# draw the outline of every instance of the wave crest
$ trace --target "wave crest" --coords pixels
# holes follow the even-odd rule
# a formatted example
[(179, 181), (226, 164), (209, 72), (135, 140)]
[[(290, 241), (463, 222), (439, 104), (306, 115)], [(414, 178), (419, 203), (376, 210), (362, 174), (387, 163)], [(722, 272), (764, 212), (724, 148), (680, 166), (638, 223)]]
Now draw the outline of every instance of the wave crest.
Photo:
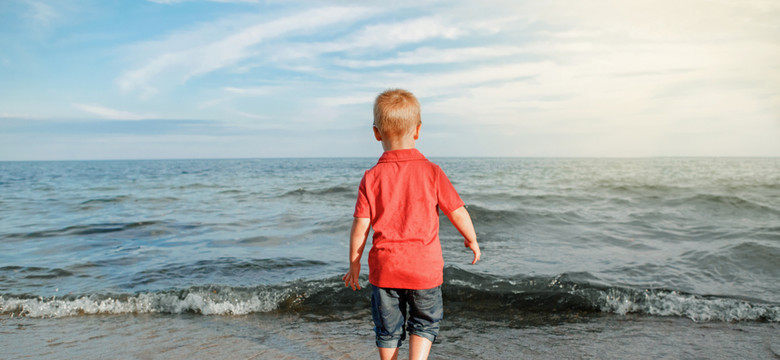
[(80, 297), (48, 298), (0, 297), (0, 314), (35, 317), (61, 317), (81, 315), (114, 314), (168, 313), (172, 314), (191, 313), (206, 315), (243, 315), (256, 312), (267, 312), (276, 309), (283, 300), (284, 292), (243, 292), (226, 289), (222, 291), (203, 289), (190, 289), (177, 292), (172, 291), (153, 293), (141, 293), (134, 295), (121, 295), (115, 296), (94, 294)]
[[(515, 279), (472, 273), (456, 268), (446, 268), (442, 292), (449, 314), (467, 313), (471, 316), (493, 317), (497, 314), (527, 313), (544, 314), (607, 312), (622, 315), (633, 313), (657, 316), (687, 317), (694, 321), (759, 321), (780, 322), (780, 306), (763, 302), (725, 297), (690, 294), (664, 289), (640, 289), (598, 284), (596, 279), (588, 273), (563, 274), (551, 277), (530, 277)], [(0, 315), (40, 317), (60, 317), (95, 314), (188, 313), (207, 315), (241, 315), (274, 311), (319, 315), (330, 317), (367, 309), (370, 301), (370, 290), (354, 291), (344, 287), (339, 277), (251, 287), (212, 286), (129, 294), (90, 294), (57, 298), (45, 298), (26, 295), (0, 295)]]
[(698, 322), (707, 321), (769, 321), (776, 322), (780, 321), (780, 307), (763, 304), (754, 304), (741, 300), (728, 298), (706, 297), (681, 293), (674, 291), (656, 291), (648, 290), (640, 292), (615, 289), (609, 289), (599, 294), (600, 307), (602, 311), (624, 315), (628, 313), (639, 313), (660, 316), (675, 316), (686, 317)]

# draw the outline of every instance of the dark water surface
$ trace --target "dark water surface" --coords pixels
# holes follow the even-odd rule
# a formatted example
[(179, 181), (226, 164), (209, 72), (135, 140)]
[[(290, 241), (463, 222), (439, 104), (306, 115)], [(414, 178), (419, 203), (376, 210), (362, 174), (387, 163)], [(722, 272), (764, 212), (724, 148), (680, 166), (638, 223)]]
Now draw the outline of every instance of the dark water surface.
[[(9, 335), (9, 320), (66, 325), (75, 316), (99, 314), (121, 322), (140, 316), (207, 318), (202, 315), (298, 318), (315, 323), (334, 322), (342, 327), (357, 321), (370, 332), (370, 325), (354, 314), (366, 314), (369, 293), (346, 291), (339, 279), (347, 267), (348, 234), (358, 181), (376, 159), (254, 159), (246, 160), (89, 161), (81, 162), (0, 162), (0, 321)], [(735, 322), (776, 335), (780, 315), (780, 158), (540, 159), (443, 159), (433, 159), (447, 172), (471, 212), (483, 251), (483, 261), (473, 267), (456, 231), (443, 216), (441, 237), (445, 260), (444, 306), (450, 318), (474, 320), (478, 327), (503, 334), (564, 324), (576, 328), (582, 319), (639, 317), (632, 326), (660, 324), (664, 319), (700, 330), (701, 323), (723, 328)], [(765, 345), (758, 354), (778, 354)]]

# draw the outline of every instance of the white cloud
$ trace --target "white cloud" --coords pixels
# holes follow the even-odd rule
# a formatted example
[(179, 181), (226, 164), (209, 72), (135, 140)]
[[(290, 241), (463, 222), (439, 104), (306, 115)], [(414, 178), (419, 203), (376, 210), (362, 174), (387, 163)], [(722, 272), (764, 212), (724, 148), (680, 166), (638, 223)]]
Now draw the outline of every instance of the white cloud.
[(248, 87), (244, 88), (232, 87), (224, 87), (223, 90), (229, 93), (238, 95), (247, 96), (259, 96), (266, 95), (272, 92), (278, 88), (272, 87)]
[(421, 47), (412, 51), (403, 52), (399, 52), (397, 57), (378, 60), (347, 60), (341, 59), (336, 61), (337, 64), (355, 68), (374, 67), (378, 67), (390, 65), (404, 65), (437, 64), (482, 61), (493, 58), (515, 55), (530, 52), (526, 49), (519, 46), (482, 46), (478, 47), (446, 48)]
[(27, 1), (27, 3), (31, 8), (32, 12), (31, 17), (40, 25), (44, 26), (49, 25), (52, 21), (56, 19), (60, 16), (56, 10), (51, 6), (41, 1)]
[[(403, 88), (412, 91), (417, 97), (422, 99), (435, 97), (454, 98), (471, 88), (493, 83), (501, 83), (514, 81), (520, 78), (527, 78), (537, 76), (553, 68), (553, 64), (549, 62), (531, 62), (527, 63), (509, 63), (476, 67), (467, 69), (434, 73), (388, 72), (364, 74), (355, 74), (340, 72), (334, 72), (330, 74), (331, 78), (342, 80), (346, 85), (331, 89), (339, 95), (316, 98), (316, 103), (329, 107), (360, 104), (373, 102), (379, 91), (390, 88)], [(361, 90), (370, 89), (373, 91), (353, 91), (358, 83)]]
[(462, 92), (467, 89), (479, 85), (494, 82), (509, 82), (517, 79), (537, 76), (552, 68), (552, 63), (548, 61), (512, 63), (508, 63), (486, 66), (475, 67), (463, 70), (451, 70), (443, 73), (421, 74), (415, 74), (391, 75), (382, 79), (386, 87), (396, 87), (412, 89), (421, 96), (429, 97)]
[(153, 118), (156, 116), (139, 114), (105, 107), (97, 105), (84, 104), (78, 103), (73, 103), (72, 106), (77, 109), (100, 117), (104, 119), (117, 120), (136, 120)]
[[(717, 144), (712, 141), (704, 141), (707, 133), (720, 140), (747, 138), (748, 133), (777, 133), (780, 98), (776, 90), (780, 81), (780, 32), (773, 38), (766, 35), (775, 27), (761, 11), (777, 12), (777, 6), (759, 11), (752, 4), (742, 7), (735, 3), (713, 4), (702, 2), (680, 5), (664, 2), (656, 7), (650, 2), (618, 4), (605, 15), (584, 5), (562, 10), (564, 3), (556, 2), (550, 6), (534, 4), (538, 11), (533, 21), (509, 21), (494, 29), (497, 35), (522, 34), (521, 41), (509, 42), (503, 37), (488, 39), (484, 45), (474, 46), (475, 23), (486, 24), (485, 19), (479, 18), (459, 23), (455, 37), (468, 41), (432, 44), (383, 57), (382, 47), (375, 53), (361, 53), (359, 42), (349, 48), (343, 40), (307, 45), (325, 51), (353, 51), (332, 62), (345, 68), (314, 72), (332, 82), (333, 95), (318, 98), (317, 103), (326, 108), (370, 103), (377, 92), (390, 86), (410, 89), (421, 98), (426, 124), (439, 121), (474, 129), (491, 124), (507, 133), (555, 134), (563, 135), (590, 134), (580, 150), (594, 156), (609, 156), (610, 152), (635, 156), (685, 154), (700, 155), (729, 153), (717, 148), (697, 149), (696, 145), (677, 143), (687, 134), (699, 144)], [(409, 65), (442, 64), (440, 68), (419, 70)], [(295, 48), (301, 57), (316, 57), (317, 51), (306, 51)], [(442, 24), (458, 23), (438, 15), (435, 20)], [(757, 149), (778, 148), (764, 144), (751, 147)], [(392, 72), (373, 68), (394, 65)], [(740, 17), (733, 18), (729, 12), (739, 13)], [(486, 60), (499, 64), (485, 65)]]
[(252, 119), (261, 120), (267, 120), (268, 118), (267, 116), (254, 114), (241, 111), (237, 111), (236, 113), (241, 116), (244, 117)]
[[(259, 0), (199, 0), (202, 1), (212, 2), (227, 3), (259, 3)], [(199, 1), (197, 0), (147, 0), (147, 1), (155, 3), (163, 4), (167, 5), (180, 3), (184, 2)]]
[(354, 94), (343, 96), (329, 97), (325, 97), (317, 99), (317, 103), (323, 106), (328, 107), (348, 105), (365, 104), (372, 104), (378, 94), (372, 93), (362, 93), (360, 94)]
[(2, 112), (4, 113), (0, 113), (0, 119), (23, 119), (30, 120), (39, 119), (43, 119), (44, 117), (27, 113), (14, 113)]
[(464, 33), (456, 26), (448, 25), (438, 18), (434, 17), (425, 17), (401, 22), (367, 26), (359, 32), (351, 36), (344, 40), (325, 45), (326, 49), (329, 46), (331, 51), (341, 51), (359, 48), (384, 49), (392, 49), (402, 44), (415, 43), (434, 38), (454, 39)]
[[(188, 34), (177, 34), (163, 42), (150, 44), (153, 49), (165, 49), (160, 53), (152, 54), (143, 65), (122, 74), (116, 81), (122, 91), (140, 91), (142, 95), (149, 96), (156, 92), (154, 81), (161, 76), (171, 76), (174, 81), (181, 83), (192, 77), (208, 73), (223, 68), (235, 65), (243, 60), (255, 55), (252, 47), (266, 40), (296, 31), (310, 31), (328, 25), (343, 22), (351, 21), (367, 14), (369, 10), (364, 8), (350, 7), (326, 7), (307, 11), (275, 20), (245, 27), (222, 36), (216, 40), (204, 43), (192, 43), (196, 39)], [(191, 31), (198, 34), (204, 31), (210, 32), (214, 31), (211, 24), (206, 24), (207, 30), (196, 29)], [(182, 40), (186, 42), (183, 46), (178, 42)]]
[[(319, 61), (318, 56), (329, 53), (342, 53), (369, 52), (373, 54), (380, 54), (384, 51), (391, 50), (403, 45), (412, 44), (439, 39), (454, 39), (468, 33), (456, 25), (449, 24), (444, 20), (438, 17), (420, 17), (414, 19), (366, 26), (355, 32), (336, 40), (321, 42), (296, 43), (290, 44), (286, 43), (274, 49), (273, 61), (282, 64), (288, 60), (301, 59)], [(302, 69), (315, 69), (303, 66)]]
[[(681, 5), (684, 11), (672, 3), (636, 2), (618, 4), (604, 14), (601, 7), (590, 8), (582, 3), (567, 7), (558, 2), (536, 12), (538, 28), (527, 33), (527, 42), (518, 44), (502, 60), (506, 64), (490, 67), (477, 67), (477, 62), (484, 59), (470, 53), (470, 47), (446, 49), (423, 48), (399, 54), (393, 58), (376, 60), (348, 60), (342, 64), (358, 67), (380, 66), (389, 64), (410, 65), (427, 62), (444, 64), (455, 61), (455, 54), (474, 58), (461, 61), (457, 70), (447, 70), (439, 74), (398, 74), (381, 78), (431, 99), (423, 104), (424, 113), (434, 113), (475, 126), (486, 123), (501, 124), (517, 129), (555, 133), (578, 132), (599, 132), (632, 139), (651, 132), (663, 139), (665, 134), (706, 129), (727, 133), (731, 130), (749, 128), (771, 131), (771, 120), (780, 106), (777, 96), (771, 97), (780, 82), (780, 56), (779, 35), (767, 40), (768, 14), (779, 11), (778, 5), (758, 11), (751, 5), (697, 3)], [(524, 58), (547, 59), (543, 62), (523, 64)], [(739, 17), (730, 16), (730, 12), (740, 13)]]

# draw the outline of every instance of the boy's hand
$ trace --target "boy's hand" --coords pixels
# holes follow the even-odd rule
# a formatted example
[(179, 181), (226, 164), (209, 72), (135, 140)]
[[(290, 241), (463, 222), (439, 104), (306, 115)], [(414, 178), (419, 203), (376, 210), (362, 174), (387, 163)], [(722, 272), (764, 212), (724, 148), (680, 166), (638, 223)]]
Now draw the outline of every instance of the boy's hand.
[(350, 264), (350, 268), (348, 272), (341, 278), (345, 283), (345, 287), (349, 287), (351, 286), (353, 290), (360, 290), (361, 288), (359, 282), (360, 262), (356, 263)]
[(470, 248), (474, 254), (472, 264), (476, 264), (476, 262), (480, 260), (481, 252), (477, 241), (477, 237), (469, 214), (464, 205), (451, 212), (448, 217), (457, 230), (463, 235), (465, 247)]
[(465, 240), (464, 243), (465, 247), (470, 248), (474, 254), (474, 258), (472, 262), (472, 264), (476, 264), (476, 262), (480, 260), (481, 254), (481, 252), (478, 244), (477, 241), (471, 241)]
[(360, 290), (361, 288), (359, 283), (360, 261), (370, 227), (370, 218), (353, 218), (353, 219), (352, 227), (350, 233), (350, 251), (349, 255), (350, 263), (350, 269), (342, 278), (346, 287), (352, 287), (353, 290)]

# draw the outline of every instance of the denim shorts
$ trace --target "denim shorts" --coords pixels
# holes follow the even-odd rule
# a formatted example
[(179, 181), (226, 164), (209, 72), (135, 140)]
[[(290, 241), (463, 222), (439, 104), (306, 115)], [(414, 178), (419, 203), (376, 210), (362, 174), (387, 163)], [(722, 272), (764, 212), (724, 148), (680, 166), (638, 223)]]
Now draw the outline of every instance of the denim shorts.
[(423, 337), (433, 342), (439, 334), (439, 323), (443, 317), (443, 307), (440, 287), (422, 290), (381, 288), (372, 285), (372, 298), (371, 302), (372, 316), (375, 325), (374, 329), (376, 334), (376, 346), (382, 348), (395, 348), (400, 347), (407, 333)]

